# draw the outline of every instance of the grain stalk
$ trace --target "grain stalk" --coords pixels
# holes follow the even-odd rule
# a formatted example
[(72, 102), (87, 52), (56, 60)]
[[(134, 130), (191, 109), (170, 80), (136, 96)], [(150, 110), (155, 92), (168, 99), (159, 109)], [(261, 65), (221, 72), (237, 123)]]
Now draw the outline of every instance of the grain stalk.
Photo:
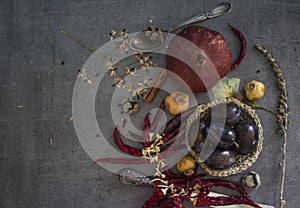
[(288, 99), (288, 95), (286, 89), (286, 81), (283, 75), (282, 70), (276, 61), (274, 57), (270, 51), (263, 47), (256, 43), (255, 47), (258, 51), (264, 55), (271, 64), (272, 68), (277, 80), (276, 79), (277, 87), (280, 93), (279, 100), (278, 113), (277, 117), (279, 126), (279, 132), (283, 137), (283, 145), (282, 150), (283, 148), (282, 159), (281, 179), (280, 188), (280, 203), (279, 208), (283, 208), (286, 202), (283, 198), (284, 190), (285, 175), (286, 165), (286, 157), (287, 135), (287, 131), (289, 124), (289, 116), (290, 110), (287, 103)]

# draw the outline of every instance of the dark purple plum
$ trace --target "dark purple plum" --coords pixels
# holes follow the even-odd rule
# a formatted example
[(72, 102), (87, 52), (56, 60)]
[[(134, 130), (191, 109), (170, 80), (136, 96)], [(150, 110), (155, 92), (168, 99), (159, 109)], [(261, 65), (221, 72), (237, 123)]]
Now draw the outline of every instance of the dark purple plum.
[(236, 138), (236, 134), (234, 130), (228, 126), (225, 126), (221, 124), (217, 123), (216, 123), (214, 124), (213, 124), (209, 127), (206, 128), (206, 132), (207, 138), (212, 139), (216, 141), (218, 140), (219, 141), (217, 147), (221, 148), (222, 149), (228, 149), (233, 146), (233, 144)]
[(236, 104), (232, 103), (228, 103), (227, 105), (226, 120), (226, 124), (230, 126), (233, 126), (237, 124), (241, 117), (241, 110)]
[[(193, 125), (191, 127), (189, 137), (191, 137), (191, 132), (194, 131), (198, 131), (198, 133), (197, 133), (195, 141), (192, 147), (194, 150), (194, 151), (198, 153), (202, 151), (201, 150), (205, 140), (205, 133), (206, 125), (205, 121), (202, 120), (199, 122), (199, 127), (197, 127)], [(193, 122), (196, 124), (198, 124), (197, 122)]]
[(230, 150), (222, 150), (218, 148), (217, 148), (206, 161), (206, 163), (209, 167), (220, 170), (223, 169), (229, 168), (231, 166), (236, 162), (236, 153)]
[[(237, 124), (241, 117), (241, 109), (234, 103), (228, 103), (227, 105), (223, 104), (220, 104), (215, 106), (213, 111), (214, 115), (214, 120), (221, 122), (225, 122), (227, 126), (233, 127), (233, 126)], [(210, 120), (212, 115), (211, 116), (212, 112), (210, 115)]]
[(236, 141), (234, 141), (238, 144), (234, 147), (237, 153), (244, 155), (251, 153), (254, 151), (257, 145), (258, 139), (258, 130), (255, 124), (250, 121), (246, 120), (242, 120), (235, 126), (235, 130), (237, 135)]

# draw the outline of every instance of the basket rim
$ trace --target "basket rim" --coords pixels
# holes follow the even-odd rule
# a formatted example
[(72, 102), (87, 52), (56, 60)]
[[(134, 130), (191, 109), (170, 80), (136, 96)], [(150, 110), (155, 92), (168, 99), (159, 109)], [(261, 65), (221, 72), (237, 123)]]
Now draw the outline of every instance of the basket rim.
[[(259, 118), (254, 109), (247, 105), (232, 97), (228, 98), (221, 98), (208, 103), (203, 104), (199, 105), (196, 109), (188, 118), (186, 127), (185, 136), (187, 150), (194, 158), (199, 164), (202, 169), (210, 175), (214, 176), (223, 177), (238, 174), (248, 169), (258, 158), (262, 150), (263, 146), (263, 129)], [(189, 142), (189, 131), (192, 124), (196, 119), (201, 118), (201, 115), (211, 108), (219, 104), (223, 104), (226, 103), (233, 103), (237, 104), (244, 114), (247, 114), (248, 118), (257, 126), (258, 132), (258, 142), (256, 147), (253, 152), (246, 155), (241, 155), (237, 154), (236, 158), (236, 162), (230, 168), (220, 170), (214, 169), (208, 166), (202, 161), (200, 161), (197, 155), (192, 148)]]

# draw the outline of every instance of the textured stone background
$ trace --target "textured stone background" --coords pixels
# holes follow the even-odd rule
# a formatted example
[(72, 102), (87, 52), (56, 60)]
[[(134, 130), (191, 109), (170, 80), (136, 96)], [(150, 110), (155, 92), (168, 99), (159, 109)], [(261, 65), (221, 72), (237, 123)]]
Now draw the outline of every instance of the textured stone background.
[[(167, 28), (212, 6), (219, 2), (206, 0), (144, 1), (99, 0), (73, 1), (43, 0), (39, 1), (4, 0), (0, 2), (0, 117), (0, 208), (40, 207), (140, 207), (153, 191), (149, 188), (141, 187), (128, 187), (119, 183), (117, 176), (96, 165), (87, 155), (81, 146), (76, 136), (73, 125), (68, 120), (72, 113), (71, 105), (73, 88), (79, 69), (92, 53), (64, 36), (58, 31), (63, 29), (84, 40), (91, 45), (98, 47), (107, 42), (109, 30), (128, 28), (130, 32), (139, 31), (147, 25), (147, 19), (152, 18), (155, 24)], [(219, 31), (226, 37), (232, 49), (234, 58), (238, 56), (240, 44), (225, 23), (230, 22), (244, 33), (248, 41), (248, 51), (245, 59), (237, 70), (230, 73), (230, 77), (241, 77), (242, 85), (255, 78), (264, 81), (267, 89), (266, 96), (260, 103), (276, 110), (277, 92), (269, 64), (253, 47), (253, 43), (260, 43), (271, 50), (284, 70), (290, 99), (289, 103), (292, 109), (290, 129), (288, 133), (287, 173), (286, 177), (285, 196), (288, 208), (298, 207), (300, 186), (299, 179), (299, 102), (300, 18), (300, 5), (298, 1), (289, 0), (245, 1), (230, 0), (234, 6), (231, 14), (201, 23), (203, 25)], [(275, 134), (276, 120), (273, 115), (259, 111), (265, 132), (265, 142), (263, 151), (259, 159), (251, 168), (262, 176), (262, 185), (258, 190), (250, 191), (255, 201), (278, 206), (281, 156), (280, 149), (282, 143), (279, 136)], [(99, 94), (101, 102), (109, 105), (110, 101), (105, 99), (108, 92), (104, 91)], [(113, 124), (108, 122), (102, 127), (110, 133), (113, 128)], [(158, 97), (152, 106), (157, 106), (160, 100)], [(239, 180), (241, 175), (228, 179)], [(17, 109), (16, 105), (23, 105), (24, 109)], [(53, 138), (53, 145), (49, 143), (49, 137)], [(261, 72), (257, 73), (258, 68)]]

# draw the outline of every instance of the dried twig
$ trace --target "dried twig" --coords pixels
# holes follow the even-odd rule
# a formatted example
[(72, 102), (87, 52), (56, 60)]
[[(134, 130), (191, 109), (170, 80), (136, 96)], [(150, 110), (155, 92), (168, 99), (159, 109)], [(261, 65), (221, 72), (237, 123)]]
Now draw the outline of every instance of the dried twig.
[(285, 202), (283, 198), (284, 186), (285, 177), (286, 161), (287, 131), (289, 124), (289, 116), (290, 110), (287, 103), (288, 99), (288, 95), (286, 89), (286, 82), (282, 72), (282, 70), (278, 64), (277, 64), (275, 59), (270, 51), (256, 43), (255, 48), (265, 56), (271, 64), (273, 70), (277, 79), (277, 87), (280, 93), (279, 106), (278, 108), (279, 112), (277, 116), (278, 116), (278, 123), (280, 128), (279, 131), (283, 136), (283, 144), (282, 165), (281, 177), (280, 192), (280, 208), (283, 208), (286, 202)]

